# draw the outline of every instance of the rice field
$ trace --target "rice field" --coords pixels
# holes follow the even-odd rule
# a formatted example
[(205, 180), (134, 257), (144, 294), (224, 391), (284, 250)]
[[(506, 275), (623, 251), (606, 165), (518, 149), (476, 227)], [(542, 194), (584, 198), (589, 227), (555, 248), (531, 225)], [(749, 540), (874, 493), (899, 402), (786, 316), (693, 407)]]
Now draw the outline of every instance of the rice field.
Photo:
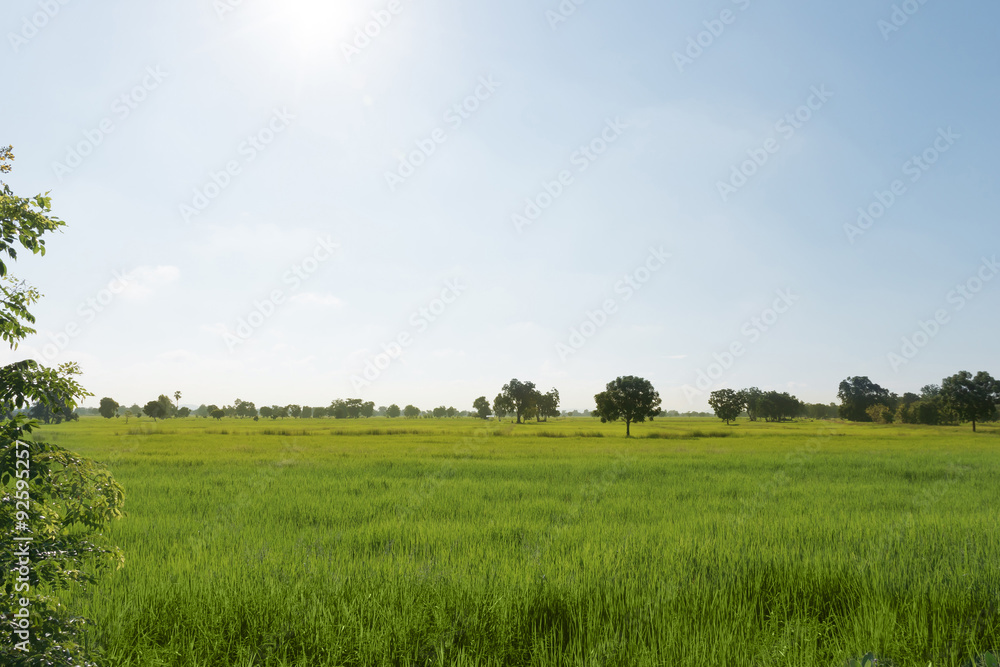
[(881, 665), (970, 665), (987, 651), (1000, 648), (1000, 429), (861, 425), (806, 421), (782, 424), (669, 419), (633, 426), (633, 439), (624, 439), (624, 426), (584, 418), (518, 425), (464, 419), (418, 420), (145, 420), (83, 418), (80, 422), (41, 428), (35, 435), (104, 462), (126, 489), (126, 516), (106, 536), (125, 550), (127, 566), (66, 602), (94, 621), (90, 634), (113, 666), (538, 665), (610, 666), (617, 665), (842, 665), (872, 653)]

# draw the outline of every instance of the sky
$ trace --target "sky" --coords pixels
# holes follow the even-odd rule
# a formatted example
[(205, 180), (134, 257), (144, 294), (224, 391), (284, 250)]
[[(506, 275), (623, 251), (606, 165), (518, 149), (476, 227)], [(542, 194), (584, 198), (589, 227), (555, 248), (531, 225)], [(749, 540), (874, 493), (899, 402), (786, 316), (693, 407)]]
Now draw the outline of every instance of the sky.
[(563, 409), (591, 409), (594, 395), (617, 376), (639, 375), (654, 383), (667, 410), (706, 410), (710, 390), (751, 386), (789, 392), (808, 402), (832, 402), (842, 379), (861, 374), (902, 395), (962, 370), (1000, 372), (996, 343), (1000, 324), (1000, 240), (997, 232), (1000, 83), (999, 6), (981, 0), (849, 0), (837, 3), (743, 0), (687, 2), (381, 0), (347, 3), (312, 0), (208, 0), (161, 3), (6, 0), (0, 10), (5, 98), (0, 109), (0, 144), (14, 145), (14, 170), (3, 178), (19, 196), (48, 192), (65, 229), (49, 238), (45, 257), (20, 254), (10, 271), (45, 294), (34, 310), (37, 332), (0, 360), (79, 361), (92, 406), (104, 395), (129, 405), (181, 390), (183, 404), (327, 404), (338, 398), (467, 409), (514, 377), (559, 390)]

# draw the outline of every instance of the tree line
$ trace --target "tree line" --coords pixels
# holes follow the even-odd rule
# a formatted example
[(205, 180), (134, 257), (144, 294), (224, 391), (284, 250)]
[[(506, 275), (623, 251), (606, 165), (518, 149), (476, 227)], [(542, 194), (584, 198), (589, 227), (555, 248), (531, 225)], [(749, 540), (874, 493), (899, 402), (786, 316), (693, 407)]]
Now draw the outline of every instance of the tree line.
[[(218, 419), (228, 418), (252, 419), (319, 418), (354, 419), (378, 416), (393, 418), (403, 417), (408, 418), (437, 418), (467, 416), (473, 413), (466, 411), (460, 412), (453, 407), (440, 406), (431, 410), (424, 411), (412, 404), (401, 408), (395, 404), (376, 408), (374, 402), (354, 398), (333, 400), (329, 406), (310, 407), (296, 404), (263, 406), (257, 407), (254, 402), (238, 398), (231, 404), (220, 406), (214, 404), (202, 405), (194, 410), (178, 405), (182, 392), (174, 392), (174, 401), (164, 394), (140, 407), (138, 403), (126, 408), (111, 397), (103, 397), (95, 412), (108, 419), (125, 416), (126, 420), (145, 416), (154, 419), (183, 418), (191, 416)], [(72, 417), (79, 418), (74, 412)]]
[(862, 422), (940, 425), (970, 423), (975, 433), (977, 423), (997, 421), (1000, 416), (1000, 383), (984, 370), (975, 375), (964, 370), (942, 379), (941, 384), (930, 384), (922, 387), (919, 394), (907, 392), (901, 397), (871, 381), (867, 376), (850, 377), (840, 383), (838, 396), (841, 400), (838, 416), (849, 421)]
[(987, 372), (981, 371), (975, 375), (967, 371), (962, 371), (944, 379), (940, 383), (923, 386), (919, 393), (905, 392), (902, 397), (873, 382), (866, 376), (849, 377), (840, 383), (838, 393), (840, 405), (806, 404), (789, 394), (772, 391), (764, 392), (757, 388), (737, 390), (721, 389), (710, 393), (709, 402), (717, 417), (729, 423), (744, 415), (751, 420), (782, 421), (804, 415), (819, 419), (838, 418), (855, 422), (893, 423), (937, 425), (971, 423), (974, 432), (977, 423), (997, 421), (1000, 416), (1000, 383)]

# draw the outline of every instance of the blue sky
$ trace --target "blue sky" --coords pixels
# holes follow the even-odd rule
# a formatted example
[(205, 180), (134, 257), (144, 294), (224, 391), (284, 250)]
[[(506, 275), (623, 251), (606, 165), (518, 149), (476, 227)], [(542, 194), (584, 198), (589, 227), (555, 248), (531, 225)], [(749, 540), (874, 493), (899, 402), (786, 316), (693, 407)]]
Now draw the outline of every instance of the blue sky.
[(987, 2), (781, 2), (717, 0), (709, 3), (510, 2), (481, 4), (439, 0), (327, 3), (310, 0), (92, 4), (8, 0), (0, 12), (6, 89), (0, 143), (14, 145), (17, 162), (6, 180), (22, 196), (51, 190), (56, 214), (69, 224), (43, 258), (20, 258), (12, 272), (42, 289), (36, 335), (1, 359), (79, 360), (88, 390), (132, 404), (180, 389), (184, 403), (326, 404), (338, 397), (467, 409), (479, 394), (492, 398), (512, 376), (560, 389), (564, 409), (592, 407), (592, 396), (617, 375), (649, 377), (671, 410), (706, 410), (707, 391), (726, 386), (787, 390), (810, 402), (832, 402), (841, 379), (862, 374), (901, 394), (964, 369), (997, 372), (996, 333), (1000, 328), (1000, 275), (995, 275), (1000, 54), (995, 33), (1000, 8)]

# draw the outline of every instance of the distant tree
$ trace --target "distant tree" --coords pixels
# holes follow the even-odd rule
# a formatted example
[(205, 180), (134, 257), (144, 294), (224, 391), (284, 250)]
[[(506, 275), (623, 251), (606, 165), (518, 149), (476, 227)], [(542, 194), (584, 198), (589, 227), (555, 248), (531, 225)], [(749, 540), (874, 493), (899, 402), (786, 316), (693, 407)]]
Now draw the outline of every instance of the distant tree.
[(157, 399), (163, 407), (162, 416), (160, 417), (164, 419), (175, 416), (176, 410), (174, 403), (170, 397), (162, 393)]
[(128, 424), (129, 419), (134, 416), (134, 414), (131, 409), (127, 410), (126, 410), (125, 414), (126, 420), (126, 424)]
[(736, 420), (743, 410), (744, 406), (744, 396), (743, 392), (738, 392), (732, 389), (725, 388), (711, 392), (708, 402), (719, 418), (725, 421), (728, 426), (731, 421)]
[(756, 387), (750, 387), (739, 392), (742, 401), (750, 421), (757, 421), (760, 413), (760, 402), (765, 392)]
[(496, 396), (493, 402), (493, 412), (496, 414), (498, 421), (503, 419), (506, 415), (514, 413), (514, 404), (510, 397), (502, 392)]
[(264, 418), (268, 418), (275, 419), (274, 411), (272, 407), (268, 406), (260, 406), (259, 413), (260, 417)]
[(449, 406), (446, 410), (446, 416), (449, 418), (455, 418), (458, 414), (458, 410), (452, 406)]
[(640, 423), (659, 414), (661, 401), (659, 394), (648, 380), (632, 376), (625, 376), (608, 383), (605, 391), (595, 395), (597, 407), (596, 414), (600, 416), (601, 422), (624, 420), (626, 424), (626, 437), (630, 437), (630, 426), (632, 422)]
[(329, 409), (323, 406), (313, 407), (313, 418), (324, 418), (328, 416), (332, 416)]
[(369, 401), (361, 404), (360, 409), (360, 413), (362, 417), (367, 418), (371, 418), (374, 414), (375, 410), (375, 406), (374, 402)]
[(337, 399), (332, 402), (328, 409), (328, 415), (336, 419), (344, 419), (348, 418), (349, 414), (347, 402), (341, 399)]
[(154, 420), (154, 422), (159, 418), (164, 418), (166, 413), (163, 404), (159, 399), (154, 401), (149, 401), (143, 408), (143, 412)]
[(522, 417), (526, 418), (530, 416), (536, 408), (536, 402), (538, 393), (533, 382), (522, 382), (515, 378), (503, 387), (501, 393), (513, 408), (511, 411), (516, 417), (517, 423), (522, 423)]
[(764, 392), (758, 401), (760, 414), (767, 422), (779, 422), (789, 419), (793, 419), (803, 413), (805, 405), (795, 397), (790, 395), (786, 392), (779, 393), (775, 391)]
[(138, 418), (143, 414), (141, 408), (138, 404), (134, 404), (127, 409), (132, 411), (133, 415)]
[(100, 415), (107, 419), (117, 416), (120, 405), (115, 401), (108, 397), (100, 399), (100, 404), (99, 411)]
[(444, 406), (440, 406), (433, 409), (433, 414), (434, 418), (438, 418), (439, 419), (443, 417), (447, 414), (447, 408)]
[(969, 371), (962, 371), (943, 380), (940, 391), (940, 395), (945, 406), (955, 412), (960, 422), (972, 422), (972, 432), (976, 432), (976, 423), (994, 421), (999, 417), (997, 407), (1000, 402), (1000, 383), (985, 371), (980, 371), (974, 377)]
[(473, 403), (473, 408), (476, 410), (478, 418), (485, 420), (489, 417), (492, 412), (490, 404), (488, 400), (484, 395), (475, 399)]
[(397, 404), (392, 404), (386, 409), (386, 413), (387, 417), (392, 418), (398, 418), (402, 412)]
[(300, 418), (302, 410), (301, 406), (294, 404), (289, 404), (286, 408), (288, 415), (293, 418)]
[(838, 397), (841, 401), (839, 412), (841, 417), (850, 421), (861, 422), (872, 421), (867, 412), (868, 408), (878, 403), (889, 406), (893, 402), (889, 391), (874, 383), (867, 376), (857, 376), (848, 378), (840, 383)]
[(173, 395), (174, 396), (176, 409), (179, 411), (180, 407), (179, 405), (179, 401), (182, 395), (183, 394), (179, 391), (175, 391)]
[(212, 416), (212, 413), (219, 409), (219, 407), (213, 404), (211, 404), (207, 406), (207, 412), (208, 416)]
[(403, 411), (404, 417), (409, 418), (414, 418), (419, 417), (421, 413), (420, 409), (412, 405), (406, 405)]
[(180, 418), (187, 418), (191, 413), (191, 409), (185, 406), (180, 408), (177, 412), (177, 416)]
[(211, 411), (210, 414), (211, 417), (217, 420), (220, 420), (227, 415), (225, 413), (222, 409), (215, 408), (217, 409)]
[(357, 419), (363, 415), (364, 404), (360, 398), (353, 398), (345, 400), (345, 405), (348, 418)]
[(209, 416), (210, 412), (209, 408), (205, 404), (201, 404), (194, 413), (196, 417), (206, 418)]
[(303, 406), (301, 410), (301, 419), (308, 419), (314, 416), (312, 408), (307, 406)]
[(250, 401), (245, 401), (241, 399), (237, 398), (234, 404), (234, 412), (236, 417), (243, 418), (251, 418), (257, 415), (258, 411), (254, 403)]
[(546, 421), (550, 417), (560, 417), (559, 405), (560, 399), (558, 390), (554, 388), (544, 394), (538, 394), (535, 399), (537, 408), (536, 415), (536, 419)]

